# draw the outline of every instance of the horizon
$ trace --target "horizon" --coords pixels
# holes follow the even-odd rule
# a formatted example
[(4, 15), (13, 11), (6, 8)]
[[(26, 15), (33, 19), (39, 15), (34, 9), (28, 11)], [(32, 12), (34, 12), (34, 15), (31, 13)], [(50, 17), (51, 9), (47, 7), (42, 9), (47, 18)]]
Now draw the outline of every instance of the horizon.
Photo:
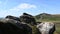
[[(60, 15), (60, 14), (50, 14), (50, 15)], [(9, 15), (6, 15), (5, 17), (0, 17), (0, 18), (4, 18)], [(39, 15), (38, 13), (37, 15), (32, 15), (32, 16), (36, 16)], [(15, 16), (15, 17), (20, 17), (21, 15), (20, 16)], [(45, 13), (45, 14), (49, 14), (49, 13)], [(40, 14), (43, 14), (43, 13), (40, 13)], [(14, 15), (11, 15), (11, 16), (14, 16)], [(28, 13), (29, 14), (29, 13)], [(31, 15), (31, 14), (30, 15)]]
[(8, 15), (17, 16), (18, 17), (24, 13), (26, 13), (30, 14), (34, 16), (42, 13), (53, 14), (60, 14), (60, 1), (59, 3), (60, 0), (0, 0), (0, 17), (6, 17)]

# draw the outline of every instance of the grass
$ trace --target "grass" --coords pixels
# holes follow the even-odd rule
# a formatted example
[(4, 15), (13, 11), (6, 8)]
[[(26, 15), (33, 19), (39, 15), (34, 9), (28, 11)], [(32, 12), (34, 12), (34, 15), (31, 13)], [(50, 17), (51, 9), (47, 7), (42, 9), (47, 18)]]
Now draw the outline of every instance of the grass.
[(56, 32), (55, 30), (54, 34), (60, 34), (60, 18), (59, 18), (53, 17), (55, 18), (46, 18), (40, 19), (36, 19), (37, 22), (50, 22), (55, 23), (56, 28)]
[(60, 34), (60, 22), (55, 24), (56, 26), (56, 32), (59, 34)]
[(50, 22), (55, 23), (56, 27), (56, 32), (55, 30), (54, 34), (60, 34), (60, 14), (58, 15), (51, 15), (43, 13), (41, 14), (40, 14), (36, 16), (35, 17), (36, 21), (39, 22)]

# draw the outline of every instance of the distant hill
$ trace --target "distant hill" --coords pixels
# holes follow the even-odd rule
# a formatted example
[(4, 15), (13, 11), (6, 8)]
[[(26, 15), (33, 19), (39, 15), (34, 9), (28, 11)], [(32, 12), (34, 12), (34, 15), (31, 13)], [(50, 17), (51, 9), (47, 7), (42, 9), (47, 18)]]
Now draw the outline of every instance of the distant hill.
[(3, 19), (5, 18), (1, 18), (0, 16), (0, 20)]
[(35, 17), (37, 21), (41, 21), (39, 20), (46, 21), (60, 21), (60, 14), (55, 14), (51, 15), (53, 14), (42, 13), (35, 16)]
[(51, 15), (46, 13), (41, 13), (41, 14), (34, 16), (38, 19), (46, 17), (51, 17)]

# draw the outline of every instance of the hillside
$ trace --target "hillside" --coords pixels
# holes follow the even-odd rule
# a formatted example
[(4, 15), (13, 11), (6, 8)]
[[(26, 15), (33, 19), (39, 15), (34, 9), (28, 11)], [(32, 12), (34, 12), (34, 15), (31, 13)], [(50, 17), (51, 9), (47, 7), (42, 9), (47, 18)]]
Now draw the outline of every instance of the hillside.
[(41, 14), (35, 16), (36, 20), (39, 21), (60, 21), (60, 14), (53, 14), (55, 15), (45, 13), (41, 13)]
[(45, 22), (51, 22), (55, 23), (56, 27), (56, 29), (55, 34), (60, 34), (60, 14), (55, 14), (51, 15), (53, 14), (42, 13), (35, 16), (36, 21), (41, 22), (39, 21), (43, 22), (47, 21)]

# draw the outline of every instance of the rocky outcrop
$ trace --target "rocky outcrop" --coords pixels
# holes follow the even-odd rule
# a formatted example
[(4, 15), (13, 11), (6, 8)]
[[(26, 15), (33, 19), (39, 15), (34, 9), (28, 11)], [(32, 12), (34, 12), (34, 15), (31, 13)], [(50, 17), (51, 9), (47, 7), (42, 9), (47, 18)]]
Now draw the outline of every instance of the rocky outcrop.
[(9, 15), (4, 18), (7, 18), (15, 20), (20, 21), (19, 17), (14, 17), (16, 16), (14, 16)]
[(0, 34), (32, 34), (32, 30), (30, 26), (24, 23), (20, 23), (20, 22), (15, 20), (6, 18), (7, 19), (1, 19), (0, 22)]
[(20, 16), (21, 23), (22, 22), (24, 22), (32, 25), (36, 25), (36, 21), (34, 17), (31, 15), (26, 13), (22, 13), (24, 14)]

